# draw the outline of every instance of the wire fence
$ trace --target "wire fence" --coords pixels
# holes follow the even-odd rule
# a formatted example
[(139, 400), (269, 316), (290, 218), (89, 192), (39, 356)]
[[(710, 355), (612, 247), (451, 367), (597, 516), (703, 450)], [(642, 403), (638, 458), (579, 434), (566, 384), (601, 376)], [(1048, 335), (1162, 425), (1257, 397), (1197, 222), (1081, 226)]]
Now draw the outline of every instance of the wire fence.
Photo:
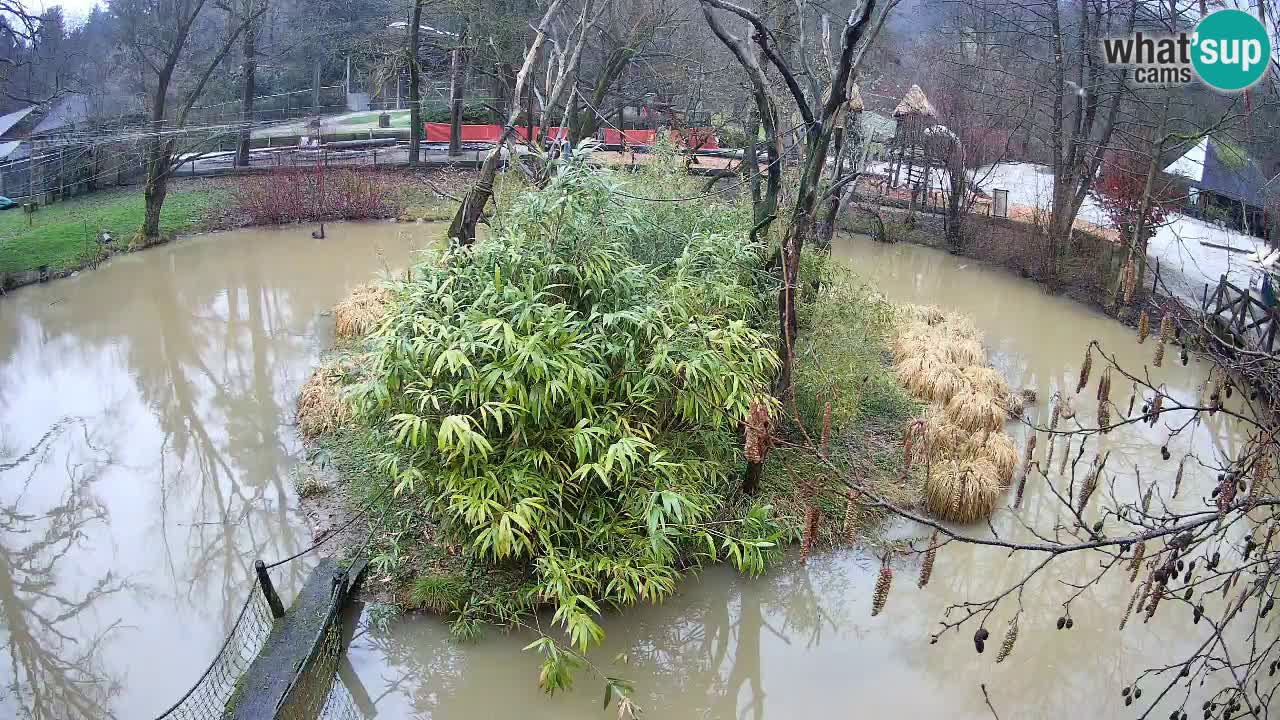
[(223, 718), (237, 691), (241, 679), (264, 645), (274, 626), (273, 613), (256, 577), (249, 588), (245, 602), (223, 645), (204, 673), (184, 696), (158, 716), (157, 720), (203, 720), (207, 718)]

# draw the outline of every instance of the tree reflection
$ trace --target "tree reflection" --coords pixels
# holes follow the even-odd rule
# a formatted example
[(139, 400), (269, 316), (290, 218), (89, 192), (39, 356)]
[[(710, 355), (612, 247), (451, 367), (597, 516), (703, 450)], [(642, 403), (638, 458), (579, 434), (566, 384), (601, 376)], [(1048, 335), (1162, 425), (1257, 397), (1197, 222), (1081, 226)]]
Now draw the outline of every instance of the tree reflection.
[[(0, 624), (5, 629), (4, 656), (7, 663), (7, 698), (0, 698), (0, 706), (17, 703), (13, 711), (18, 717), (70, 719), (111, 717), (108, 705), (121, 686), (98, 662), (100, 647), (119, 623), (118, 619), (89, 636), (75, 633), (82, 615), (93, 616), (91, 610), (101, 599), (127, 588), (127, 582), (108, 569), (93, 579), (59, 577), (59, 566), (78, 549), (90, 525), (108, 522), (104, 505), (90, 492), (99, 472), (110, 460), (102, 456), (85, 463), (72, 463), (69, 452), (66, 462), (67, 482), (63, 493), (51, 507), (36, 510), (28, 492), (36, 470), (50, 455), (54, 436), (75, 426), (84, 430), (84, 444), (93, 449), (86, 427), (79, 421), (63, 421), (50, 430), (26, 453), (0, 464), (6, 487), (22, 489), (15, 499), (0, 502)], [(66, 587), (85, 579), (90, 580), (82, 590)], [(22, 484), (11, 481), (28, 471)]]

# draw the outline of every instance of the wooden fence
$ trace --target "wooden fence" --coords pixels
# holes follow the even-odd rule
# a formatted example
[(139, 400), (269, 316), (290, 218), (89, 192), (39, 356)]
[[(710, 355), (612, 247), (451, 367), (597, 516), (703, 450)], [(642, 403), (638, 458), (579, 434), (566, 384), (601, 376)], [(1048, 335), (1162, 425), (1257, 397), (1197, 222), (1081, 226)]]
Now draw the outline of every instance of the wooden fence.
[(1215, 320), (1220, 330), (1231, 333), (1237, 347), (1268, 353), (1275, 352), (1277, 335), (1280, 330), (1280, 308), (1266, 306), (1261, 299), (1246, 289), (1242, 289), (1229, 282), (1224, 274), (1216, 287), (1211, 293), (1209, 285), (1205, 285), (1202, 297), (1202, 309), (1207, 319)]

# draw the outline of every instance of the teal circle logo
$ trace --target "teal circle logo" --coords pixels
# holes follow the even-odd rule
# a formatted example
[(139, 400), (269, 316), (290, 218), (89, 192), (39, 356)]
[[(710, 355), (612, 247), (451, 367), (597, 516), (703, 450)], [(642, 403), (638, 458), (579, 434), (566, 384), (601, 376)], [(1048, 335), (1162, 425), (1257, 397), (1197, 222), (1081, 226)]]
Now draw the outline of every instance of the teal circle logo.
[(1240, 10), (1224, 9), (1209, 14), (1197, 24), (1193, 41), (1192, 64), (1199, 78), (1212, 88), (1228, 92), (1240, 91), (1250, 87), (1260, 80), (1267, 70), (1271, 55), (1271, 41), (1263, 24), (1251, 14)]

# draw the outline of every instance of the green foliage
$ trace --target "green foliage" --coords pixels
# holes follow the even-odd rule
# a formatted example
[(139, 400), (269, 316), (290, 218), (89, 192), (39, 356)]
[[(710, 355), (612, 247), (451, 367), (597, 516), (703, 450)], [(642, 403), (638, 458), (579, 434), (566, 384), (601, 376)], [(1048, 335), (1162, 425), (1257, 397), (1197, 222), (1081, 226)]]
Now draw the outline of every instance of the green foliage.
[[(857, 281), (848, 270), (833, 263), (826, 255), (802, 256), (800, 279), (802, 287), (813, 294), (813, 301), (801, 304), (796, 352), (794, 413), (787, 415), (792, 426), (783, 428), (800, 442), (821, 442), (826, 402), (832, 407), (827, 460), (844, 474), (871, 484), (879, 495), (909, 507), (919, 499), (919, 477), (902, 478), (902, 431), (922, 411), (897, 381), (891, 368), (889, 350), (895, 313), (892, 303)], [(775, 506), (794, 534), (800, 533), (805, 510), (797, 495), (798, 486), (806, 481), (824, 487), (833, 473), (809, 451), (778, 446), (767, 457), (759, 498)], [(824, 519), (818, 530), (821, 544), (840, 542), (845, 509), (840, 493), (821, 493), (816, 497)], [(854, 527), (867, 534), (880, 526), (887, 513), (865, 505), (858, 510)], [(821, 279), (820, 290), (812, 284)]]
[[(142, 190), (119, 190), (97, 193), (43, 206), (29, 217), (19, 209), (0, 212), (0, 275), (33, 270), (47, 264), (53, 272), (81, 267), (92, 259), (99, 231), (111, 232), (120, 248), (125, 246), (141, 225), (144, 214)], [(191, 229), (200, 223), (209, 211), (223, 199), (223, 192), (205, 189), (183, 189), (179, 185), (169, 192), (161, 216), (161, 231), (166, 235)]]
[(848, 435), (859, 429), (861, 420), (883, 427), (897, 427), (917, 414), (918, 408), (893, 376), (886, 356), (893, 331), (894, 306), (869, 288), (859, 285), (849, 272), (827, 260), (806, 255), (801, 262), (801, 277), (810, 288), (809, 278), (820, 277), (823, 282), (813, 301), (799, 306), (801, 331), (797, 339), (796, 398), (800, 418), (810, 430), (821, 430), (824, 404), (831, 400), (833, 433)]
[(411, 601), (414, 607), (439, 614), (444, 614), (459, 611), (470, 592), (469, 587), (463, 578), (448, 574), (434, 574), (418, 578), (412, 586)]
[[(370, 337), (371, 378), (355, 387), (354, 396), (364, 421), (387, 432), (378, 466), (397, 480), (396, 493), (429, 508), (445, 537), (462, 545), (468, 558), (495, 568), (520, 568), (529, 581), (505, 593), (473, 597), (462, 609), (461, 633), (468, 634), (479, 618), (506, 622), (548, 603), (577, 653), (599, 643), (604, 633), (597, 620), (605, 607), (664, 599), (689, 567), (726, 559), (745, 572), (759, 573), (783, 534), (766, 507), (751, 507), (737, 517), (721, 518), (725, 497), (735, 489), (741, 460), (737, 431), (753, 401), (762, 397), (777, 366), (771, 339), (748, 322), (762, 311), (754, 286), (759, 250), (744, 243), (740, 220), (680, 202), (660, 212), (684, 238), (682, 249), (655, 251), (655, 203), (624, 200), (610, 175), (577, 162), (565, 165), (545, 190), (526, 193), (501, 206), (487, 240), (420, 265), (400, 287), (386, 322)], [(544, 655), (543, 685), (548, 691), (567, 687), (573, 664), (553, 642), (531, 645)]]

